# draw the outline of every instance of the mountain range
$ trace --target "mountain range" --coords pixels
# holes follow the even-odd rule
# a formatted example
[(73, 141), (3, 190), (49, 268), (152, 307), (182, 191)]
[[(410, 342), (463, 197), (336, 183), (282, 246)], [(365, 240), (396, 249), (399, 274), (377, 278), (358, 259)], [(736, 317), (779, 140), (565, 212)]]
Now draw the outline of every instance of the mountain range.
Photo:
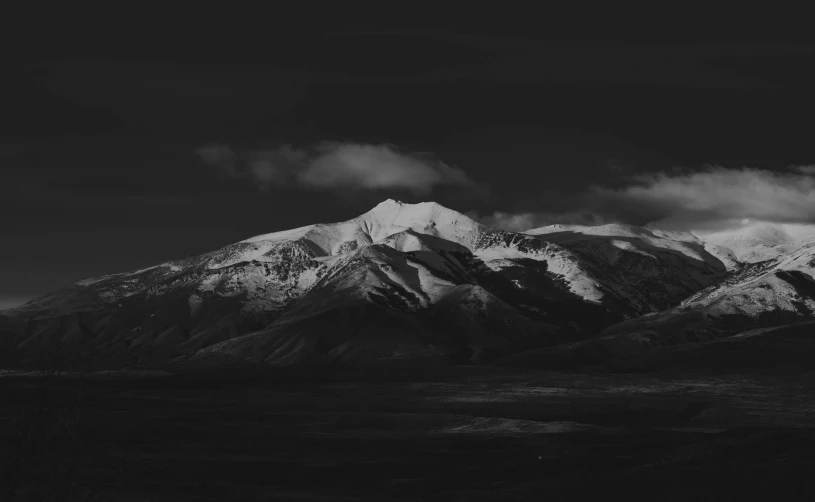
[(232, 364), (271, 365), (352, 365), (501, 364), (561, 367), (602, 365), (688, 344), (723, 343), (745, 331), (810, 321), (815, 311), (815, 238), (795, 239), (762, 223), (747, 222), (740, 228), (707, 236), (619, 224), (596, 226), (553, 225), (518, 233), (494, 229), (436, 203), (408, 204), (389, 199), (354, 219), (256, 236), (211, 252), (163, 263), (149, 268), (85, 280), (0, 313), (0, 353), (5, 366), (35, 364), (47, 354), (73, 357), (98, 367), (127, 367), (164, 364), (209, 368)]

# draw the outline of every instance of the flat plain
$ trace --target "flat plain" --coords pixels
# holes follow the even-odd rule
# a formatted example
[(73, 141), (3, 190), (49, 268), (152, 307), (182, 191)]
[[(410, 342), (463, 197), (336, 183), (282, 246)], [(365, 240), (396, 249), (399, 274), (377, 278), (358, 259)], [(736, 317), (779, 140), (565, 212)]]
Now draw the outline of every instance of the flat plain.
[[(312, 368), (266, 370), (261, 373), (234, 372), (215, 375), (115, 372), (53, 377), (47, 382), (39, 375), (9, 372), (2, 377), (3, 461), (8, 497), (14, 500), (33, 490), (66, 496), (66, 500), (166, 501), (387, 500), (588, 500), (596, 496), (636, 500), (714, 500), (765, 497), (776, 500), (797, 499), (811, 487), (811, 473), (815, 463), (815, 372), (751, 374), (665, 371), (640, 374), (536, 371), (491, 367), (464, 366), (425, 370), (316, 371)], [(39, 437), (24, 442), (26, 424), (40, 419)], [(38, 446), (49, 454), (33, 452)]]

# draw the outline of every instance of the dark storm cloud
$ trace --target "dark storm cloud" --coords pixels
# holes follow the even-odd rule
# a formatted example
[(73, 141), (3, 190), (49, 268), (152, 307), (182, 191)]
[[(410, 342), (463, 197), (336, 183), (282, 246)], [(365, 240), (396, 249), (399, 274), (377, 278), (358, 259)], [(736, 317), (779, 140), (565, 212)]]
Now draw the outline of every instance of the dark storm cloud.
[(333, 189), (344, 188), (370, 190), (403, 189), (418, 195), (429, 194), (435, 186), (448, 185), (483, 192), (487, 190), (475, 182), (461, 169), (424, 155), (404, 153), (392, 145), (378, 145), (332, 142), (324, 141), (310, 148), (300, 149), (285, 145), (272, 149), (261, 150), (235, 151), (225, 144), (216, 144), (200, 148), (195, 151), (206, 163), (219, 169), (228, 176), (248, 180), (262, 190), (267, 190), (273, 186), (297, 186), (319, 189)]

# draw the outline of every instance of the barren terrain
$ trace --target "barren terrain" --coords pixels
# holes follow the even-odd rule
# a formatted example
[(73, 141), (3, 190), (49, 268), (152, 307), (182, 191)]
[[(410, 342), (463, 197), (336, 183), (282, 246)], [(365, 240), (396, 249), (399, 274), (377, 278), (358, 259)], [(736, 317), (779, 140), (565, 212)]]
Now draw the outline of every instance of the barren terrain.
[[(815, 457), (815, 372), (760, 375), (662, 372), (639, 374), (542, 372), (468, 366), (421, 371), (415, 370), (350, 372), (307, 369), (267, 370), (263, 374), (171, 375), (160, 372), (122, 372), (60, 376), (45, 395), (50, 406), (66, 415), (79, 411), (72, 449), (45, 445), (64, 465), (59, 475), (49, 472), (48, 462), (31, 460), (17, 489), (61, 490), (79, 500), (177, 501), (366, 500), (587, 500), (596, 495), (635, 500), (718, 500), (761, 496), (777, 500), (794, 499), (808, 485)], [(43, 379), (33, 374), (8, 373), (1, 380), (5, 467), (14, 464), (23, 408), (39, 406)], [(52, 437), (60, 438), (57, 420)]]

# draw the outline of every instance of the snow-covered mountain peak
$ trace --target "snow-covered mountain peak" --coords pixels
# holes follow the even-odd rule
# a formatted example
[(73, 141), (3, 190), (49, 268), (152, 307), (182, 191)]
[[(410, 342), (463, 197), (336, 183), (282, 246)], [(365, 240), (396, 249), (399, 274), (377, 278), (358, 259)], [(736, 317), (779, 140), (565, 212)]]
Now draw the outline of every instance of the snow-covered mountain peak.
[[(362, 215), (343, 222), (310, 225), (289, 230), (260, 235), (245, 240), (238, 244), (252, 245), (252, 249), (246, 251), (254, 257), (262, 255), (282, 242), (301, 240), (305, 242), (307, 246), (315, 251), (315, 256), (333, 256), (351, 251), (360, 247), (377, 243), (393, 235), (409, 230), (421, 234), (430, 235), (454, 242), (471, 249), (485, 227), (465, 215), (434, 202), (425, 202), (414, 204), (405, 203), (392, 199), (387, 199)], [(236, 255), (235, 260), (245, 259)]]
[(403, 203), (389, 199), (366, 213), (351, 221), (356, 222), (371, 238), (373, 242), (377, 242), (393, 234), (408, 230), (412, 230), (419, 233), (436, 236), (454, 242), (461, 244), (471, 249), (477, 234), (485, 227), (465, 215), (434, 202), (425, 202), (414, 204)]
[(399, 206), (403, 205), (404, 203), (400, 201), (390, 198), (382, 202), (377, 205), (374, 209), (382, 207)]
[(355, 220), (375, 221), (379, 223), (389, 222), (407, 226), (411, 226), (437, 220), (444, 220), (448, 219), (475, 222), (470, 218), (456, 211), (443, 206), (435, 202), (424, 202), (413, 204), (388, 199), (357, 218)]

